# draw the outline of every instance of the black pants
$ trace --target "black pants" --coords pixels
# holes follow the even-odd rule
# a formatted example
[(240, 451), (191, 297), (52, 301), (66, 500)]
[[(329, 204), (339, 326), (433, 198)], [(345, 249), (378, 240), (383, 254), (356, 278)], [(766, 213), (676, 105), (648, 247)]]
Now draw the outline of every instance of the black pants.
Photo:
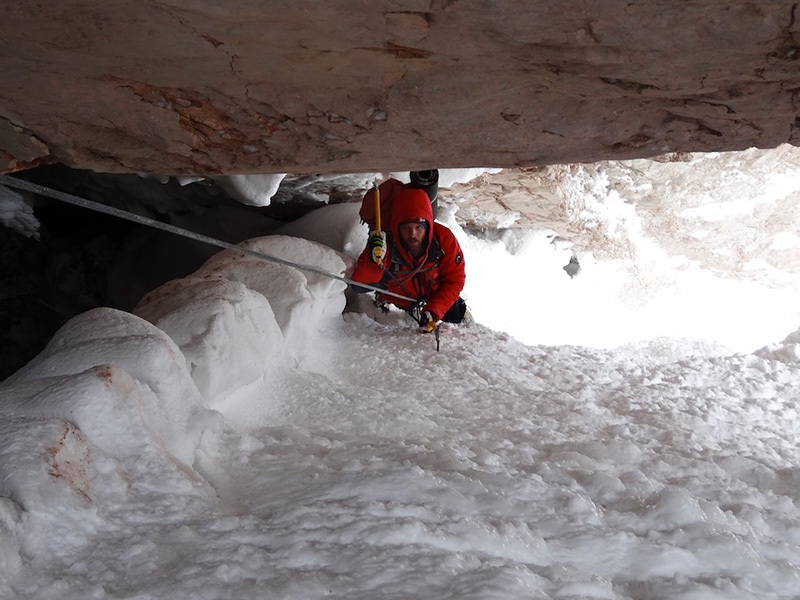
[(442, 321), (450, 323), (461, 323), (467, 310), (467, 306), (465, 301), (463, 298), (459, 297), (449, 309), (442, 318)]

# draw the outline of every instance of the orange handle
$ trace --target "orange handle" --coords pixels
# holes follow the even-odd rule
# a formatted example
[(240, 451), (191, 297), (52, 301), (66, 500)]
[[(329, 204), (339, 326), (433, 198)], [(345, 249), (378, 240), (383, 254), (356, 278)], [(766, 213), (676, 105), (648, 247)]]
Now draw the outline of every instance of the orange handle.
[(381, 231), (381, 222), (380, 199), (380, 193), (379, 188), (376, 184), (375, 189), (375, 195), (374, 193), (375, 201), (376, 230), (379, 232)]

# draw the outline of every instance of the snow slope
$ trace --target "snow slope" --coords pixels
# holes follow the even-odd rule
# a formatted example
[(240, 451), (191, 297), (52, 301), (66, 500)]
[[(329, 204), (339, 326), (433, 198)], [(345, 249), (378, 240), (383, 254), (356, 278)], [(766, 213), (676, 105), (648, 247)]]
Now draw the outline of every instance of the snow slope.
[[(798, 473), (799, 335), (758, 353), (729, 355), (713, 344), (660, 340), (614, 351), (569, 347), (529, 347), (480, 325), (444, 326), (440, 353), (430, 336), (418, 334), (402, 312), (380, 313), (364, 297), (357, 300), (360, 310), (339, 315), (344, 305), (343, 283), (296, 273), (280, 285), (274, 267), (223, 253), (193, 275), (151, 293), (137, 310), (164, 330), (134, 315), (98, 308), (71, 321), (38, 358), (2, 385), (0, 594), (9, 598), (511, 598), (796, 598), (800, 585), (800, 477)], [(345, 271), (348, 259), (310, 241), (276, 236), (249, 242), (260, 251)]]
[[(717, 342), (659, 337), (611, 349), (564, 345), (527, 345), (481, 324), (442, 326), (441, 351), (399, 311), (382, 314), (364, 297), (348, 297), (343, 282), (225, 251), (195, 272), (149, 293), (131, 314), (101, 307), (70, 320), (39, 356), (0, 386), (0, 597), (31, 599), (279, 598), (586, 599), (788, 599), (800, 596), (800, 414), (800, 330), (754, 351), (733, 352)], [(346, 208), (332, 206), (292, 228), (312, 239), (327, 236), (336, 250), (308, 239), (279, 235), (246, 241), (254, 251), (346, 274), (363, 231)], [(480, 263), (479, 241), (471, 240), (466, 262)]]

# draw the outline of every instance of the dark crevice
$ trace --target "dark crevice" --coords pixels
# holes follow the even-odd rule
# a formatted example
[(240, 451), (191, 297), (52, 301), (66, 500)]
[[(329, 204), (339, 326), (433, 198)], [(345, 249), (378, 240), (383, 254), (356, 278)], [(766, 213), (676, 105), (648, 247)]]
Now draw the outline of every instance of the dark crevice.
[[(215, 247), (98, 212), (25, 192), (40, 226), (38, 240), (12, 228), (0, 227), (0, 381), (11, 375), (39, 353), (57, 330), (73, 317), (92, 308), (103, 306), (130, 311), (143, 295), (169, 280), (189, 275), (220, 248)], [(268, 207), (247, 206), (233, 199), (214, 181), (208, 180), (182, 185), (173, 178), (163, 182), (134, 175), (104, 174), (71, 169), (61, 165), (50, 165), (16, 173), (15, 177), (232, 243), (271, 233), (284, 222), (293, 220), (322, 205), (312, 182), (287, 178)], [(354, 200), (343, 189), (340, 193), (327, 187), (331, 203)]]

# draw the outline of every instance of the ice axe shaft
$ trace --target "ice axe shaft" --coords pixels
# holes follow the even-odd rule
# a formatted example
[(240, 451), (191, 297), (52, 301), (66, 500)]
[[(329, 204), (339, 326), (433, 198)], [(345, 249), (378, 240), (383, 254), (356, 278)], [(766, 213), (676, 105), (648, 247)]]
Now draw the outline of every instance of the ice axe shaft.
[[(380, 192), (379, 187), (376, 182), (374, 195), (375, 201), (375, 208), (376, 230), (379, 235), (381, 234), (381, 217), (380, 196)], [(383, 260), (381, 257), (377, 262), (378, 265), (382, 266)]]
[(376, 183), (375, 188), (374, 199), (375, 205), (376, 229), (379, 233), (381, 230), (381, 221), (380, 198), (380, 192), (379, 187)]

